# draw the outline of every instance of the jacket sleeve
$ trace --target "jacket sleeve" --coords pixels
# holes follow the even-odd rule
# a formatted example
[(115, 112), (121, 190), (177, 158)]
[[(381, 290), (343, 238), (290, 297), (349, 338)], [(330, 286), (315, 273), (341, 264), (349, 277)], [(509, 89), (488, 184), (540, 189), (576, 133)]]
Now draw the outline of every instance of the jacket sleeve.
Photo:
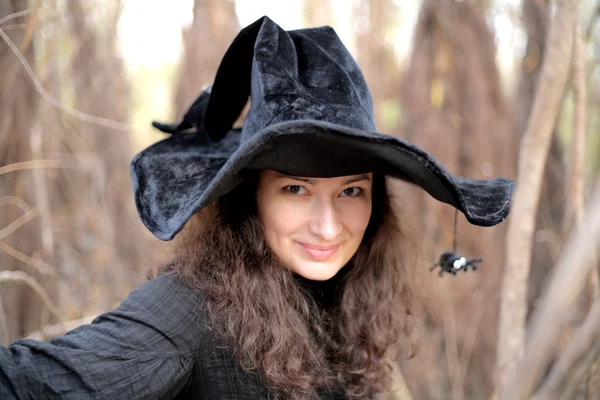
[(0, 346), (0, 399), (168, 399), (174, 397), (188, 381), (193, 365), (196, 352), (201, 344), (206, 331), (203, 304), (199, 294), (186, 286), (176, 276), (160, 276), (144, 283), (136, 289), (114, 310), (99, 316), (91, 324), (83, 325), (63, 335), (44, 342), (25, 339), (19, 340), (8, 347)]

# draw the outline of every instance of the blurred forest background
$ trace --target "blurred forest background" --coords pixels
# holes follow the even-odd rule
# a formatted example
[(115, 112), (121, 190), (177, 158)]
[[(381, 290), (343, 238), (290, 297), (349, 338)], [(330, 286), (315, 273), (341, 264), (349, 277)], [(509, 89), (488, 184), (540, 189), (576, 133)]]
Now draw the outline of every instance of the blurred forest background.
[[(404, 228), (417, 247), (418, 259), (410, 267), (421, 347), (417, 357), (401, 362), (404, 389), (388, 396), (399, 399), (485, 399), (495, 396), (502, 378), (502, 357), (515, 360), (524, 354), (501, 351), (504, 339), (514, 343), (502, 327), (516, 309), (510, 302), (526, 293), (522, 318), (530, 319), (544, 297), (554, 266), (560, 264), (568, 238), (582, 220), (582, 203), (588, 203), (600, 168), (600, 1), (532, 0), (285, 0), (194, 0), (176, 1), (110, 0), (0, 0), (0, 345), (24, 336), (45, 339), (74, 327), (115, 306), (144, 279), (146, 271), (164, 261), (167, 245), (148, 233), (136, 215), (128, 166), (135, 152), (164, 137), (151, 129), (151, 120), (177, 121), (206, 84), (210, 84), (222, 56), (239, 29), (265, 14), (286, 29), (329, 24), (336, 29), (361, 66), (373, 94), (380, 131), (411, 141), (434, 155), (455, 175), (484, 179), (501, 176), (517, 180), (525, 170), (527, 156), (541, 166), (537, 201), (528, 209), (534, 225), (525, 253), (507, 251), (508, 230), (519, 230), (520, 221), (509, 221), (492, 228), (474, 227), (459, 217), (457, 241), (459, 253), (485, 259), (478, 272), (440, 278), (429, 270), (440, 253), (452, 247), (454, 211), (407, 184), (393, 183)], [(565, 327), (549, 354), (539, 382), (569, 343), (590, 308), (597, 289), (597, 275), (585, 275), (588, 296), (577, 296)], [(569, 398), (600, 399), (600, 370), (591, 360)], [(512, 261), (528, 263), (523, 270), (525, 289), (513, 296), (508, 291)], [(548, 131), (540, 154), (523, 151), (525, 135)], [(599, 354), (592, 340), (585, 349), (590, 354)], [(573, 201), (573, 190), (580, 192), (579, 203)], [(597, 340), (600, 327), (591, 328)]]

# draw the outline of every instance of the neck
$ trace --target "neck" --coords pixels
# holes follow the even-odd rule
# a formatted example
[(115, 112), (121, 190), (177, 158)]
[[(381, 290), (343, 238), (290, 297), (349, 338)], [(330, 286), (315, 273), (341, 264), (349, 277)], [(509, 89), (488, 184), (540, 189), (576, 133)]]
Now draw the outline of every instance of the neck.
[(335, 305), (335, 301), (340, 290), (343, 279), (347, 274), (350, 269), (347, 265), (334, 276), (328, 280), (322, 281), (311, 280), (303, 277), (295, 273), (293, 273), (294, 278), (306, 295), (311, 297), (316, 301), (317, 305), (320, 309), (328, 309)]

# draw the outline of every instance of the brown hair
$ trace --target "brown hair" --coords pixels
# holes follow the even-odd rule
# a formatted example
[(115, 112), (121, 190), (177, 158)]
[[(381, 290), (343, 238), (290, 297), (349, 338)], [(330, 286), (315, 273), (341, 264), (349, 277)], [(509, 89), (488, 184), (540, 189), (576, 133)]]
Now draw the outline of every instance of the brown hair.
[(304, 291), (295, 276), (277, 260), (266, 243), (256, 211), (255, 197), (257, 174), (214, 204), (195, 214), (175, 241), (175, 257), (171, 264), (161, 269), (158, 273), (176, 273), (190, 285), (203, 293), (214, 330), (232, 347), (239, 363), (245, 371), (259, 370), (264, 381), (277, 397), (299, 399), (315, 397), (317, 389), (339, 385), (344, 388), (347, 398), (362, 398), (390, 389), (392, 364), (399, 356), (404, 343), (415, 349), (409, 318), (411, 314), (409, 286), (403, 266), (400, 242), (404, 237), (399, 230), (398, 221), (393, 211), (383, 175), (374, 174), (372, 215), (363, 240), (357, 252), (343, 270), (347, 270), (332, 295), (335, 300), (332, 307), (319, 307), (314, 299)]

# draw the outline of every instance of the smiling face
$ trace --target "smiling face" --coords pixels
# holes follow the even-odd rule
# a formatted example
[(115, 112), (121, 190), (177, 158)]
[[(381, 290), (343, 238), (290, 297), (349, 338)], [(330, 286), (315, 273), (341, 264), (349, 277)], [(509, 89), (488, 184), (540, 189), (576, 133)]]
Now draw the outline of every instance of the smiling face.
[(315, 280), (327, 280), (335, 276), (340, 269), (344, 267), (356, 252), (362, 240), (370, 219), (372, 207), (372, 173), (332, 178), (306, 178), (289, 176), (273, 171), (261, 171), (256, 194), (258, 214), (262, 224), (267, 243), (273, 252), (288, 269), (308, 279)]

